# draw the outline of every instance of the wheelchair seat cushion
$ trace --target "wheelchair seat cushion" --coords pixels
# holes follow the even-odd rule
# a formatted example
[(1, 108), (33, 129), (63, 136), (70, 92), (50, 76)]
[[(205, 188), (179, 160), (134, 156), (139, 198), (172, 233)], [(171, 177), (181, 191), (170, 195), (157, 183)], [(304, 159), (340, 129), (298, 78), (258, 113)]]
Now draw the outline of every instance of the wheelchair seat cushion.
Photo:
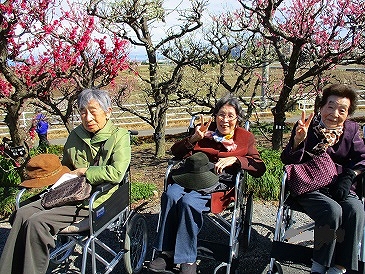
[(59, 233), (64, 234), (77, 233), (89, 230), (89, 218), (85, 218), (79, 221), (75, 222), (61, 230), (60, 231)]

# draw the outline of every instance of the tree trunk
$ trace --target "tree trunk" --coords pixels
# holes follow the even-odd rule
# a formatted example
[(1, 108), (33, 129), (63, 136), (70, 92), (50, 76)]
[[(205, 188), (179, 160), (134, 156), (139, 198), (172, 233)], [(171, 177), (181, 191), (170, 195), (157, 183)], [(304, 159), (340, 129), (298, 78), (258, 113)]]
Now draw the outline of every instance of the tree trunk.
[(289, 97), (290, 93), (292, 90), (292, 85), (286, 84), (285, 80), (284, 82), (284, 86), (281, 92), (275, 108), (273, 108), (272, 113), (274, 117), (274, 121), (272, 139), (272, 148), (275, 150), (282, 150), (283, 146), (283, 131), (285, 126), (286, 114), (285, 116), (286, 107)]
[(155, 156), (159, 159), (165, 157), (165, 153), (166, 151), (165, 146), (166, 142), (165, 138), (166, 126), (166, 113), (167, 112), (163, 111), (161, 112), (157, 112), (161, 115), (158, 115), (157, 120), (157, 124), (155, 128), (154, 134), (155, 148)]
[(61, 118), (66, 129), (69, 134), (74, 128), (74, 124), (71, 118), (71, 117), (62, 116)]
[(274, 117), (274, 122), (272, 138), (272, 148), (275, 150), (281, 150), (283, 147), (283, 132), (285, 125), (285, 112), (283, 111), (279, 111), (275, 113), (273, 113)]
[(14, 146), (19, 146), (23, 144), (24, 138), (21, 133), (20, 130), (19, 110), (19, 104), (15, 102), (14, 103), (14, 104), (6, 104), (7, 114), (5, 118), (5, 123), (7, 124), (11, 138), (14, 144)]

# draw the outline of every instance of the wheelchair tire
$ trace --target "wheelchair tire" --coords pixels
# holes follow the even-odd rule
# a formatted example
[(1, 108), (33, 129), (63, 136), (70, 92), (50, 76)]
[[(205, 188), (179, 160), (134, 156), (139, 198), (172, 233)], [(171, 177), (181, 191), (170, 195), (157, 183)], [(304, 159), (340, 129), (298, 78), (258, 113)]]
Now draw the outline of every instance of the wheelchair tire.
[(128, 274), (138, 273), (142, 270), (146, 255), (147, 251), (148, 239), (147, 223), (145, 217), (139, 214), (135, 214), (130, 219), (127, 224), (124, 246), (124, 248), (126, 251), (124, 255), (124, 265), (125, 269)]
[[(55, 248), (51, 250), (50, 251), (50, 262), (55, 265), (58, 265), (66, 261), (73, 252), (75, 248), (76, 244), (77, 243), (70, 243), (73, 241), (67, 236), (59, 235), (56, 237), (55, 244)], [(69, 244), (70, 244), (70, 247), (65, 249), (66, 248), (60, 248)], [(59, 251), (56, 250), (60, 249), (59, 250)]]
[(248, 195), (246, 202), (246, 205), (244, 218), (243, 222), (242, 241), (242, 245), (244, 249), (247, 249), (250, 243), (251, 233), (252, 225), (253, 205), (253, 192), (250, 192)]

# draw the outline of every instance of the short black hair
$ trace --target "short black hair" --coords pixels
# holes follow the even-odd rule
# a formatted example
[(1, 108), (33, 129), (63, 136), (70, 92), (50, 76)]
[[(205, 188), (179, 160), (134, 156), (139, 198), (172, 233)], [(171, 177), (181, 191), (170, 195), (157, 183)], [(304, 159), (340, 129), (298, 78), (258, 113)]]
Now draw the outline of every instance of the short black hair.
[(329, 96), (334, 95), (343, 98), (347, 98), (350, 100), (350, 104), (348, 112), (349, 115), (353, 114), (357, 107), (357, 102), (358, 98), (357, 94), (355, 90), (349, 86), (342, 84), (333, 84), (329, 86), (328, 86), (323, 89), (323, 92), (322, 97), (318, 104), (319, 108), (322, 108), (327, 102)]

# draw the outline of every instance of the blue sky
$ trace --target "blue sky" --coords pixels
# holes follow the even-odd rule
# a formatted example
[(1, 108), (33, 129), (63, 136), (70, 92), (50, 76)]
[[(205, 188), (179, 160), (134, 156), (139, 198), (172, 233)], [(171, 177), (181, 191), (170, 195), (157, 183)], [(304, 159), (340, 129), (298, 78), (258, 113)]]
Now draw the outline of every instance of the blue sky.
[[(209, 23), (210, 18), (209, 14), (219, 14), (225, 11), (233, 10), (238, 8), (241, 6), (237, 0), (231, 0), (227, 1), (223, 0), (209, 0), (207, 10), (203, 17), (203, 21)], [(152, 33), (154, 41), (158, 41), (161, 37), (164, 37), (165, 32), (169, 27), (178, 25), (179, 23), (177, 20), (177, 14), (173, 12), (166, 17), (165, 23), (160, 23), (153, 29)], [(178, 9), (182, 10), (188, 8), (190, 0), (165, 0), (164, 7), (167, 12)], [(130, 60), (135, 60), (142, 61), (146, 60), (146, 56), (144, 48), (132, 46), (130, 54)]]

